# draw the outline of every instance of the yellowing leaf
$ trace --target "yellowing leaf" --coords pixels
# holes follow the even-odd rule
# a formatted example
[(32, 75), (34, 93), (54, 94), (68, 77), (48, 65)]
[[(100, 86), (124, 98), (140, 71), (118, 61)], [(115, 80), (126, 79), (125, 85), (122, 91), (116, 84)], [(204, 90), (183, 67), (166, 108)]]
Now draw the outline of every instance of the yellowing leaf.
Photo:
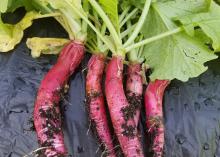
[(33, 38), (29, 38), (26, 43), (28, 48), (31, 49), (31, 54), (33, 58), (41, 57), (39, 56), (42, 54), (59, 54), (64, 45), (68, 43), (70, 41), (66, 39), (56, 38), (41, 38), (35, 37)]
[(23, 35), (23, 31), (27, 28), (31, 26), (34, 19), (39, 15), (41, 15), (36, 12), (28, 12), (21, 21), (14, 25), (8, 24), (4, 24), (0, 19), (0, 52), (7, 52), (13, 49), (22, 39)]

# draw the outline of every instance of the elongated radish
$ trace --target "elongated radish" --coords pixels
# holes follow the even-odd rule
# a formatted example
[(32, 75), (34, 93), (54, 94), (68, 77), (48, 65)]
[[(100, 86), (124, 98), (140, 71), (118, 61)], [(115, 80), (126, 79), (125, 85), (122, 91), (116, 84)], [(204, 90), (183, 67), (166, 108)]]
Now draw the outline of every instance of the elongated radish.
[(88, 65), (88, 71), (86, 79), (86, 90), (88, 107), (89, 111), (89, 115), (91, 120), (91, 122), (94, 126), (95, 131), (99, 139), (101, 144), (104, 145), (106, 154), (109, 157), (115, 157), (114, 148), (108, 123), (106, 113), (104, 101), (104, 98), (102, 90), (102, 84), (101, 86), (102, 81), (105, 64), (105, 57), (104, 55), (100, 53), (101, 54), (94, 54), (90, 59)]
[(129, 118), (134, 119), (136, 125), (137, 127), (140, 115), (140, 110), (142, 101), (143, 87), (143, 83), (141, 73), (141, 64), (137, 63), (129, 64), (127, 71), (126, 91), (126, 95), (129, 103), (129, 107), (128, 111), (130, 111), (127, 113)]
[(152, 148), (154, 153), (154, 157), (161, 157), (163, 156), (164, 136), (164, 128), (163, 119), (162, 102), (165, 88), (168, 86), (169, 82), (168, 80), (157, 80), (154, 82), (150, 82), (146, 90), (145, 94), (145, 98), (146, 118), (146, 124), (150, 134), (153, 138)]
[(61, 118), (60, 111), (59, 107), (60, 95), (61, 90), (67, 82), (70, 76), (75, 70), (78, 66), (83, 58), (84, 54), (84, 45), (80, 42), (72, 41), (64, 47), (56, 63), (52, 68), (46, 75), (42, 81), (39, 89), (35, 103), (34, 112), (34, 123), (38, 137), (39, 143), (42, 147), (49, 147), (43, 151), (42, 154), (48, 157), (63, 157), (67, 155), (67, 151), (64, 145), (64, 140), (63, 133), (61, 129)]
[(111, 118), (115, 132), (117, 136), (123, 152), (126, 157), (140, 157), (144, 156), (143, 153), (142, 148), (139, 137), (138, 138), (137, 128), (134, 120), (129, 118), (130, 117), (126, 117), (126, 113), (125, 111), (129, 104), (125, 95), (123, 87), (123, 58), (119, 56), (113, 56), (107, 67), (106, 74), (105, 87), (105, 91)]

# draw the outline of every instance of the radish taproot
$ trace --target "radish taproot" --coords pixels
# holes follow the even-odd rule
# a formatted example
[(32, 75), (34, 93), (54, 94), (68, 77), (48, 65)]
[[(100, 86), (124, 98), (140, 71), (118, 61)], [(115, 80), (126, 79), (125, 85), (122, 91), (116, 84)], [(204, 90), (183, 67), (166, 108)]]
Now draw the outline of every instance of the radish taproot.
[[(140, 20), (136, 23), (132, 25), (136, 25), (133, 30), (127, 28), (127, 32), (134, 32), (130, 34), (127, 41), (123, 44), (123, 35), (120, 34), (120, 28), (124, 28), (123, 26), (126, 22), (132, 19), (124, 17), (123, 15), (120, 21), (119, 17), (118, 2), (114, 1), (101, 1), (89, 0), (90, 4), (100, 17), (103, 21), (104, 25), (106, 26), (108, 31), (105, 35), (98, 33), (97, 34), (107, 47), (112, 53), (112, 58), (108, 64), (106, 69), (105, 92), (108, 106), (114, 130), (116, 134), (124, 155), (124, 156), (129, 157), (140, 157), (144, 156), (140, 140), (140, 137), (137, 130), (137, 126), (133, 116), (132, 117), (128, 114), (128, 110), (130, 105), (126, 97), (123, 86), (123, 66), (125, 59), (126, 53), (129, 51), (126, 51), (126, 47), (133, 43), (139, 33), (147, 15), (151, 2), (151, 0), (146, 0), (144, 7), (145, 11), (141, 15)], [(99, 32), (95, 27), (91, 27), (95, 32)], [(121, 14), (126, 14), (125, 12)]]
[[(125, 156), (129, 156), (128, 152), (135, 152), (135, 147), (130, 148), (134, 150), (127, 150), (127, 145), (131, 142), (132, 138), (122, 138), (123, 132), (119, 132), (121, 128), (118, 127), (120, 123), (129, 122), (133, 128), (135, 123), (134, 119), (126, 118), (120, 117), (123, 113), (122, 108), (129, 105), (124, 93), (122, 82), (122, 74), (119, 74), (119, 79), (115, 73), (123, 73), (123, 62), (127, 53), (140, 47), (144, 46), (145, 53), (141, 55), (146, 63), (153, 69), (150, 79), (153, 80), (158, 79), (167, 79), (171, 80), (176, 78), (181, 80), (186, 81), (191, 77), (195, 77), (202, 73), (207, 69), (204, 65), (205, 62), (216, 58), (216, 56), (207, 49), (202, 42), (191, 36), (188, 36), (183, 30), (187, 30), (173, 22), (175, 17), (169, 17), (177, 14), (169, 13), (175, 10), (179, 3), (172, 4), (177, 6), (171, 8), (168, 12), (164, 12), (160, 10), (170, 5), (169, 2), (153, 2), (153, 7), (150, 7), (151, 3), (151, 0), (146, 0), (141, 13), (139, 15), (138, 13), (142, 7), (136, 3), (126, 2), (121, 9), (118, 9), (119, 5), (118, 1), (102, 1), (88, 0), (90, 4), (98, 15), (98, 20), (90, 22), (91, 19), (87, 17), (87, 13), (91, 13), (88, 8), (83, 11), (83, 7), (78, 7), (81, 1), (71, 1), (67, 0), (63, 1), (53, 0), (49, 0), (52, 7), (58, 8), (68, 16), (63, 20), (74, 26), (76, 21), (66, 19), (73, 18), (69, 15), (69, 12), (77, 15), (76, 18), (81, 18), (83, 22), (87, 23), (90, 27), (100, 38), (111, 52), (113, 57), (108, 66), (107, 71), (107, 76), (105, 84), (106, 86), (106, 92), (107, 100), (114, 128)], [(103, 34), (93, 25), (97, 23), (101, 26), (105, 25), (108, 31), (104, 34)], [(153, 21), (158, 21), (159, 25), (163, 26), (169, 22), (173, 27), (152, 27)], [(146, 39), (137, 42), (136, 40), (141, 31)], [(182, 64), (179, 66), (175, 66), (176, 60), (180, 60)], [(132, 27), (124, 27), (124, 24), (130, 22)], [(167, 18), (160, 18), (162, 13), (165, 13)], [(84, 38), (81, 33), (77, 33), (76, 36)], [(134, 138), (139, 143), (137, 133)], [(185, 16), (184, 12), (180, 12), (180, 16)], [(159, 3), (161, 7), (155, 7), (157, 3)], [(135, 14), (141, 17), (140, 18), (132, 16)], [(154, 13), (155, 9), (159, 10), (161, 11)], [(81, 30), (80, 27), (76, 27), (76, 30)], [(119, 87), (120, 90), (116, 90), (115, 86)], [(190, 49), (185, 49), (186, 45)], [(124, 123), (123, 127), (123, 128), (127, 127)], [(118, 100), (117, 96), (122, 99)], [(63, 5), (60, 3), (68, 3)], [(193, 5), (188, 3), (185, 5)], [(100, 20), (104, 22), (100, 24)], [(127, 39), (123, 39), (126, 35)], [(150, 9), (150, 14), (147, 13)], [(133, 132), (136, 132), (136, 127)], [(64, 11), (69, 10), (68, 13)], [(161, 51), (156, 50), (160, 48)], [(116, 63), (114, 62), (120, 62), (120, 64)], [(191, 63), (186, 65), (185, 63)], [(191, 70), (188, 73), (187, 70)], [(193, 27), (197, 26), (191, 25)]]
[[(140, 47), (140, 48), (133, 50), (129, 51), (127, 56), (129, 61), (126, 74), (127, 75), (126, 86), (126, 95), (129, 103), (130, 113), (131, 118), (133, 118), (136, 124), (137, 127), (138, 125), (139, 120), (140, 116), (140, 113), (143, 96), (143, 85), (144, 81), (142, 77), (142, 66), (143, 58), (141, 58), (141, 54), (143, 53), (143, 47)], [(142, 40), (142, 36), (140, 35), (138, 36), (139, 40)], [(130, 22), (128, 22), (127, 27), (130, 27)]]
[(134, 120), (127, 116), (126, 112), (126, 108), (128, 108), (129, 104), (125, 95), (123, 87), (123, 58), (119, 56), (114, 56), (108, 64), (107, 67), (106, 74), (105, 87), (105, 91), (109, 109), (110, 111), (111, 118), (115, 132), (117, 136), (124, 154), (127, 157), (140, 157), (144, 156), (143, 153), (142, 148), (139, 137), (138, 136), (137, 128)]
[[(85, 44), (87, 37), (87, 24), (83, 21), (81, 21), (81, 18), (77, 16), (75, 10), (72, 9), (69, 4), (70, 1), (65, 1), (53, 0), (43, 1), (33, 0), (34, 5), (44, 13), (53, 13), (55, 12), (59, 14), (59, 17), (55, 17), (57, 21), (61, 24), (68, 34), (70, 42), (62, 49), (56, 64), (52, 68), (46, 75), (42, 81), (39, 89), (35, 103), (34, 112), (34, 123), (39, 141), (40, 147), (47, 147), (41, 151), (43, 155), (48, 157), (63, 156), (67, 156), (67, 151), (64, 145), (64, 139), (63, 134), (61, 129), (62, 125), (61, 120), (61, 115), (59, 107), (60, 96), (62, 91), (61, 90), (67, 82), (69, 78), (74, 72), (81, 62), (84, 56), (85, 52)], [(87, 7), (87, 1), (75, 1), (74, 5), (76, 5), (78, 9), (82, 10)]]
[(62, 127), (60, 110), (59, 105), (61, 90), (67, 82), (70, 76), (76, 69), (81, 62), (83, 58), (84, 54), (84, 45), (80, 42), (72, 41), (66, 45), (63, 49), (56, 63), (46, 75), (42, 81), (40, 87), (38, 91), (34, 109), (34, 123), (36, 130), (39, 142), (42, 147), (49, 147), (44, 149), (42, 153), (48, 157), (61, 156), (67, 156), (67, 151), (64, 145), (64, 139), (63, 134), (61, 128)]
[(136, 126), (138, 125), (138, 121), (139, 121), (141, 105), (142, 101), (143, 87), (143, 83), (141, 73), (141, 64), (137, 63), (132, 63), (128, 65), (127, 73), (126, 88), (126, 96), (130, 105), (129, 106), (129, 112), (127, 113), (130, 118), (134, 119)]
[(164, 138), (164, 133), (163, 114), (162, 104), (163, 100), (164, 92), (170, 81), (166, 80), (155, 80), (154, 82), (150, 82), (146, 90), (145, 94), (145, 98), (146, 118), (146, 125), (148, 129), (148, 131), (153, 139), (152, 148), (153, 152), (155, 157), (161, 157), (163, 156)]
[(86, 89), (88, 108), (89, 112), (89, 116), (91, 120), (92, 125), (94, 125), (94, 129), (99, 139), (101, 144), (104, 145), (104, 153), (109, 157), (115, 157), (114, 148), (110, 131), (108, 124), (105, 107), (104, 96), (103, 92), (102, 91), (102, 83), (103, 75), (105, 64), (105, 57), (104, 55), (100, 53), (101, 54), (93, 54), (88, 63), (88, 70), (86, 78)]

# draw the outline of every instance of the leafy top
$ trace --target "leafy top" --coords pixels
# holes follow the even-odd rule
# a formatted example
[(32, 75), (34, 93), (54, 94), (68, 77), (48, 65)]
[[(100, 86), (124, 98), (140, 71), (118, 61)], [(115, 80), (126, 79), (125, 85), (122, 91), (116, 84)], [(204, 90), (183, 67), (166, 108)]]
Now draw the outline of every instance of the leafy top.
[[(180, 32), (176, 34), (172, 34), (169, 36), (151, 43), (145, 46), (145, 50), (142, 55), (146, 60), (146, 64), (150, 65), (153, 71), (150, 77), (151, 80), (160, 79), (169, 79), (167, 80), (178, 79), (186, 82), (189, 78), (196, 77), (208, 69), (204, 65), (204, 63), (211, 60), (217, 58), (209, 48), (196, 36), (193, 37), (189, 36), (184, 32)], [(180, 16), (184, 16), (188, 17), (195, 13), (199, 13), (210, 10), (209, 9), (210, 4), (206, 1), (202, 1), (192, 0), (188, 1), (180, 0), (175, 1), (157, 2), (153, 3), (146, 21), (142, 31), (145, 37), (147, 38), (164, 33), (164, 32), (171, 31), (179, 27), (174, 23), (173, 18)]]

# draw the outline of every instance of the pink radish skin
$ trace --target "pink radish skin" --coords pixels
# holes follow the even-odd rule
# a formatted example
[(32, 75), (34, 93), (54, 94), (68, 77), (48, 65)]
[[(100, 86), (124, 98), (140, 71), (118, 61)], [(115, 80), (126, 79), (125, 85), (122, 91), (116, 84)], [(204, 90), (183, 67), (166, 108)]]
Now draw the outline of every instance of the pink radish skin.
[(60, 98), (60, 94), (61, 90), (67, 82), (70, 76), (75, 70), (78, 66), (83, 58), (84, 54), (84, 45), (80, 42), (75, 41), (71, 41), (70, 43), (65, 46), (62, 50), (56, 63), (50, 70), (46, 75), (42, 81), (40, 87), (38, 91), (34, 109), (34, 123), (38, 137), (39, 143), (42, 147), (49, 147), (43, 150), (40, 155), (48, 157), (63, 157), (67, 155), (67, 151), (64, 145), (64, 140), (63, 133), (61, 129), (61, 117), (59, 105)]
[(126, 91), (126, 95), (131, 108), (131, 112), (132, 110), (134, 112), (133, 116), (131, 113), (131, 119), (135, 119), (134, 120), (137, 127), (139, 121), (140, 115), (140, 110), (142, 101), (143, 87), (143, 83), (141, 73), (141, 64), (137, 63), (131, 63), (133, 64), (129, 64), (127, 71)]
[(88, 105), (90, 119), (94, 126), (95, 132), (96, 132), (101, 144), (103, 144), (105, 148), (105, 152), (108, 157), (116, 157), (114, 150), (114, 148), (110, 131), (108, 124), (105, 107), (104, 98), (102, 90), (102, 86), (101, 86), (103, 75), (105, 64), (105, 56), (102, 54), (94, 54), (90, 59), (88, 65), (88, 71), (86, 79), (86, 89)]
[(157, 80), (154, 82), (150, 82), (146, 90), (145, 94), (145, 98), (146, 118), (146, 124), (149, 132), (152, 137), (153, 135), (153, 140), (152, 149), (154, 153), (154, 157), (161, 157), (163, 156), (164, 138), (164, 133), (163, 114), (162, 105), (163, 97), (165, 89), (168, 85), (170, 81), (166, 80)]
[(134, 119), (128, 119), (126, 120), (125, 110), (129, 105), (129, 104), (125, 95), (123, 87), (123, 58), (119, 56), (113, 56), (111, 60), (108, 64), (106, 72), (105, 89), (106, 96), (111, 118), (115, 132), (118, 138), (121, 147), (123, 152), (126, 157), (144, 157), (143, 153), (142, 148), (138, 134), (136, 125)]

